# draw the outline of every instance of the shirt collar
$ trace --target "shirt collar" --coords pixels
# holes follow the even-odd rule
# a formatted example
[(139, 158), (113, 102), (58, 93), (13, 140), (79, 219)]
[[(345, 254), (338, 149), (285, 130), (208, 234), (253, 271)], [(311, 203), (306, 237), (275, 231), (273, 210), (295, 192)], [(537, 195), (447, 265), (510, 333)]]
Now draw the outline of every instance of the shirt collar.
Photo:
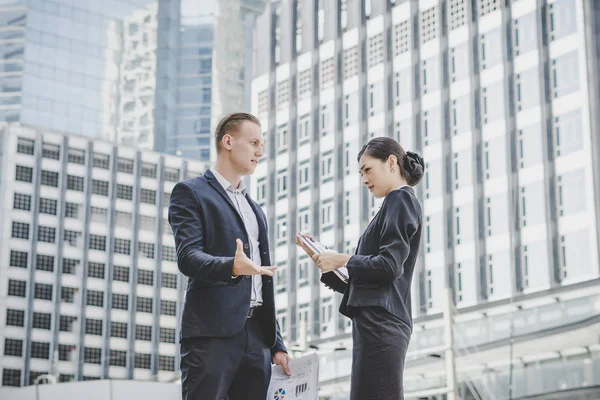
[[(213, 168), (210, 169), (210, 170), (221, 185), (222, 186), (224, 190), (229, 191), (235, 193), (236, 191), (236, 190), (231, 183)], [(245, 196), (247, 191), (247, 189), (243, 181), (242, 179), (237, 189), (240, 192)]]

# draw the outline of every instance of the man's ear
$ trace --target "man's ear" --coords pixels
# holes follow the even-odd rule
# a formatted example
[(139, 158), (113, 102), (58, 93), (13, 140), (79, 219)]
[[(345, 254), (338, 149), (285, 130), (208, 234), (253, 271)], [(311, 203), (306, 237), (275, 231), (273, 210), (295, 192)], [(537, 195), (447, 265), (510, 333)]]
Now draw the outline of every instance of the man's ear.
[(222, 148), (226, 149), (227, 150), (231, 150), (232, 145), (231, 144), (231, 139), (232, 139), (231, 135), (227, 134), (225, 134), (222, 139)]

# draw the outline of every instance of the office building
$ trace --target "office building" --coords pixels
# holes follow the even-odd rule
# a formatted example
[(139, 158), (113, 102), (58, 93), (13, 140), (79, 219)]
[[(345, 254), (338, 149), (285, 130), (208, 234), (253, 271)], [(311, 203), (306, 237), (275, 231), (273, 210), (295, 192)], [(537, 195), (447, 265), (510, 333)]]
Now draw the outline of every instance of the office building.
[(0, 332), (2, 386), (28, 386), (43, 374), (57, 374), (61, 381), (104, 379), (167, 380), (177, 379), (179, 322), (186, 279), (178, 271), (173, 237), (167, 219), (170, 192), (177, 181), (202, 173), (206, 167), (204, 163), (149, 151), (129, 148), (96, 139), (35, 129), (15, 124), (2, 124), (0, 131), (1, 165), (0, 201), (2, 240), (0, 246)]
[[(272, 1), (256, 24), (252, 108), (262, 121), (268, 152), (253, 178), (253, 195), (267, 212), (277, 271), (276, 296), (279, 320), (287, 340), (305, 350), (308, 344), (322, 352), (321, 392), (331, 399), (346, 399), (349, 388), (351, 324), (337, 313), (340, 297), (320, 285), (318, 270), (294, 245), (294, 232), (312, 232), (326, 244), (344, 252), (353, 252), (362, 230), (380, 206), (361, 185), (356, 156), (362, 145), (375, 136), (393, 136), (407, 149), (423, 154), (427, 173), (416, 191), (424, 207), (422, 250), (416, 268), (411, 300), (415, 323), (405, 374), (407, 398), (435, 398), (445, 383), (443, 313), (445, 305), (444, 288), (451, 287), (456, 316), (455, 331), (456, 366), (461, 389), (493, 399), (509, 398), (508, 381), (514, 382), (512, 398), (541, 393), (599, 385), (599, 260), (600, 199), (599, 4), (583, 0), (334, 0)], [(540, 385), (528, 384), (526, 376), (538, 378)]]
[(224, 113), (249, 108), (249, 81), (251, 74), (251, 33), (255, 15), (263, 11), (265, 0), (194, 1), (190, 0), (111, 0), (92, 2), (80, 2), (68, 0), (9, 0), (0, 4), (0, 121), (15, 122), (43, 129), (102, 138), (119, 144), (202, 160), (210, 160), (211, 131)]

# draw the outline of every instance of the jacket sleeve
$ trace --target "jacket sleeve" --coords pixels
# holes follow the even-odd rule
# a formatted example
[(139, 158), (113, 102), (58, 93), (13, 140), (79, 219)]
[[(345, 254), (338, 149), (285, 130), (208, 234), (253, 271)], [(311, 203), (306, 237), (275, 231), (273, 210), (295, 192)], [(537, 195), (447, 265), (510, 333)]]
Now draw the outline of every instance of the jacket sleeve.
[(282, 336), (280, 331), (280, 327), (278, 322), (276, 319), (276, 340), (275, 344), (271, 349), (271, 356), (274, 356), (276, 352), (282, 351), (287, 353), (287, 350), (284, 344)]
[(169, 209), (169, 222), (173, 230), (176, 248), (178, 268), (185, 275), (191, 278), (206, 281), (231, 281), (233, 268), (234, 257), (218, 257), (205, 253), (203, 247), (204, 230), (202, 208), (194, 191), (186, 182), (178, 182), (171, 193)]
[(404, 274), (403, 266), (410, 253), (410, 239), (417, 230), (420, 223), (420, 215), (416, 201), (409, 192), (398, 190), (390, 193), (386, 199), (380, 214), (378, 223), (380, 231), (380, 247), (377, 255), (353, 255), (347, 262), (348, 273), (351, 278), (368, 278), (380, 280), (395, 280)]

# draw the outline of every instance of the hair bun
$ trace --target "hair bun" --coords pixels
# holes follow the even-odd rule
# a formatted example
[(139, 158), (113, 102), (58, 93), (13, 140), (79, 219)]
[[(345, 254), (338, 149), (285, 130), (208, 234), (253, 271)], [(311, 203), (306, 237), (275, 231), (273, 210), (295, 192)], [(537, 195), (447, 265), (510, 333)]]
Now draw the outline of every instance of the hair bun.
[(403, 166), (405, 172), (407, 176), (407, 182), (410, 186), (414, 186), (420, 182), (424, 174), (425, 165), (422, 157), (417, 154), (413, 152), (407, 151), (404, 159)]

